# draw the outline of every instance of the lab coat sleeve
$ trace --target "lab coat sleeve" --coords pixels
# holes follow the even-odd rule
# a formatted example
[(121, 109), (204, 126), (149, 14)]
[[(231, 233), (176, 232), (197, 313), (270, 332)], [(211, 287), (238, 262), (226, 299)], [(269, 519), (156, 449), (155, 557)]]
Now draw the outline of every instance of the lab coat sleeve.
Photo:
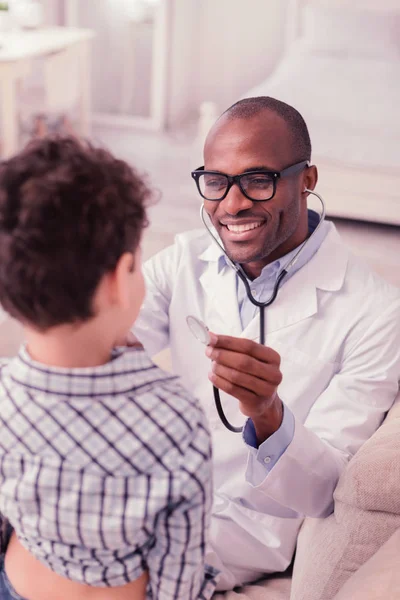
[(146, 262), (143, 267), (143, 271), (146, 287), (146, 296), (138, 318), (135, 323), (132, 331), (144, 346), (149, 355), (153, 356), (169, 346), (169, 310), (176, 270), (178, 247), (174, 245), (163, 250)]
[(390, 408), (398, 391), (400, 372), (400, 306), (397, 300), (389, 306), (370, 326), (350, 348), (345, 347), (340, 369), (314, 404), (304, 424), (295, 419), (294, 438), (270, 472), (260, 477), (259, 463), (255, 466), (256, 457), (250, 451), (246, 475), (248, 483), (269, 498), (288, 509), (288, 516), (293, 515), (293, 511), (300, 516), (325, 517), (333, 510), (333, 493), (339, 477), (349, 459), (380, 425), (385, 414)]

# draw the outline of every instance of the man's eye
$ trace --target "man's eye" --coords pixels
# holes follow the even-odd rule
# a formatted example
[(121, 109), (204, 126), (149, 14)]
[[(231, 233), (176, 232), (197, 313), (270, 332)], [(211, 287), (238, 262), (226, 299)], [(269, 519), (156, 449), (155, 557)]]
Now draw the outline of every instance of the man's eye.
[(219, 189), (223, 187), (226, 185), (224, 181), (220, 179), (207, 179), (205, 183), (207, 187), (208, 188)]
[(271, 185), (271, 178), (269, 177), (257, 175), (258, 176), (253, 176), (248, 178), (247, 180), (247, 184), (251, 186), (262, 187), (267, 187)]

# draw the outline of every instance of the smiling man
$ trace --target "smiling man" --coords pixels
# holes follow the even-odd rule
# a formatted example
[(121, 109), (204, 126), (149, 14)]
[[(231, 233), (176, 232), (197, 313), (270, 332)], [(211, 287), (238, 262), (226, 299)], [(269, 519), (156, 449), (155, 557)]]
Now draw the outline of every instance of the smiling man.
[[(213, 229), (226, 253), (215, 244), (206, 229), (177, 236), (176, 243), (150, 260), (145, 267), (147, 295), (135, 332), (148, 351), (155, 354), (169, 345), (174, 369), (189, 390), (201, 399), (213, 434), (215, 490), (209, 561), (221, 570), (219, 589), (227, 589), (259, 578), (262, 574), (285, 570), (291, 562), (303, 516), (323, 517), (332, 511), (334, 487), (348, 460), (379, 425), (397, 393), (400, 370), (400, 292), (378, 277), (346, 248), (332, 223), (319, 223), (319, 215), (307, 209), (307, 197), (317, 184), (317, 168), (310, 165), (311, 145), (307, 127), (301, 115), (289, 105), (268, 97), (243, 99), (227, 110), (212, 127), (205, 144), (203, 166), (192, 173)], [(266, 309), (263, 332), (266, 345), (260, 344), (260, 321), (258, 309), (250, 302), (237, 268), (246, 276), (254, 298), (263, 303), (270, 298), (279, 275), (303, 248), (282, 284), (275, 302)], [(206, 349), (194, 340), (185, 322), (189, 314), (205, 322), (212, 333)], [(242, 437), (227, 430), (218, 418), (210, 382), (220, 389), (224, 413), (236, 427), (245, 421)]]
[[(317, 181), (317, 171), (315, 167), (306, 168), (311, 157), (311, 144), (306, 126), (300, 115), (282, 103), (275, 103), (280, 109), (279, 113), (271, 111), (264, 112), (264, 119), (260, 120), (261, 113), (254, 111), (259, 103), (239, 102), (226, 112), (210, 131), (205, 144), (204, 155), (205, 159), (204, 174), (201, 169), (194, 173), (200, 192), (206, 200), (205, 207), (222, 240), (228, 255), (236, 262), (246, 265), (245, 270), (251, 278), (258, 277), (266, 264), (272, 263), (300, 245), (308, 236), (307, 202), (304, 187), (313, 189)], [(240, 174), (236, 183), (229, 177), (232, 173)]]

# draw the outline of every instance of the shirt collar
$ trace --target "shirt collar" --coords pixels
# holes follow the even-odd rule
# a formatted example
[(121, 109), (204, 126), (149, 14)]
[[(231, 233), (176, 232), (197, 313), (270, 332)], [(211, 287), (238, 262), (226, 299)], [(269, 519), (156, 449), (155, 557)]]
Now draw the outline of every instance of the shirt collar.
[[(8, 374), (14, 382), (33, 392), (40, 392), (62, 396), (78, 398), (96, 397), (105, 395), (110, 396), (129, 393), (142, 386), (153, 382), (158, 378), (163, 380), (170, 378), (155, 366), (143, 350), (118, 348), (113, 351), (109, 362), (95, 367), (79, 368), (72, 369), (59, 367), (51, 367), (36, 361), (31, 358), (24, 344), (17, 355), (8, 364)], [(135, 378), (135, 373), (141, 375)]]

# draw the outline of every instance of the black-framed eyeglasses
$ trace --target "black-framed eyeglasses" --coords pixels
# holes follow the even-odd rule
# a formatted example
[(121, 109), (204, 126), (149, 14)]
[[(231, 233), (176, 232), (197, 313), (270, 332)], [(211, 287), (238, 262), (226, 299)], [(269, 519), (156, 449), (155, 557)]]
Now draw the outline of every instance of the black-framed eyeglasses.
[(214, 201), (220, 201), (224, 199), (233, 185), (237, 184), (245, 197), (256, 202), (266, 201), (272, 199), (276, 192), (277, 181), (281, 178), (296, 174), (302, 171), (305, 167), (309, 165), (308, 161), (301, 161), (301, 162), (291, 165), (281, 171), (255, 170), (232, 176), (216, 171), (208, 171), (201, 167), (191, 172), (191, 174), (196, 183), (199, 193), (204, 199)]

